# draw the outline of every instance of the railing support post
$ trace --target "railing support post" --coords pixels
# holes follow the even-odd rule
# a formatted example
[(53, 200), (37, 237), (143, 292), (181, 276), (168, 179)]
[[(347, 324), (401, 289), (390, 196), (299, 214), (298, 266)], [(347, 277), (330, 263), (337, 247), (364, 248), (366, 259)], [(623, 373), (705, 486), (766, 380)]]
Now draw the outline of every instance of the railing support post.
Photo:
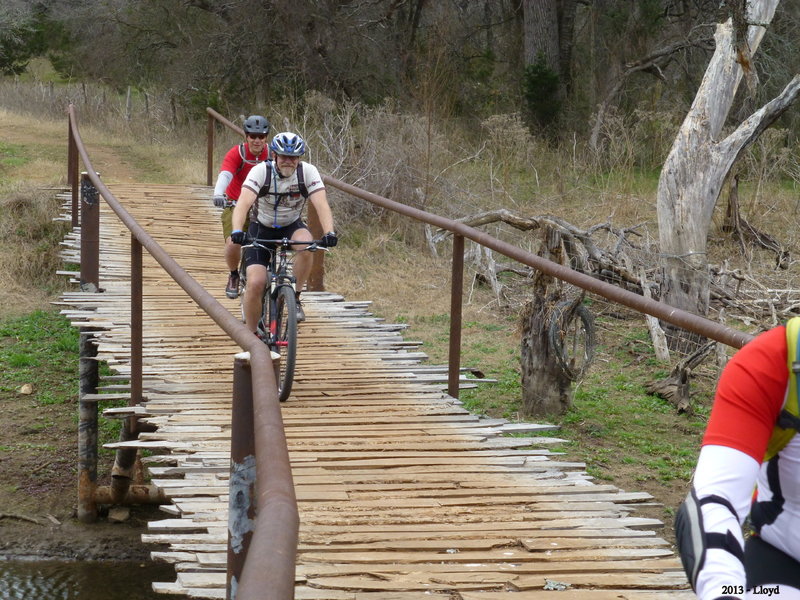
[(238, 587), (255, 527), (256, 509), (256, 466), (251, 368), (249, 361), (238, 357), (234, 361), (231, 445), (231, 460), (229, 498), (226, 600), (235, 600)]
[(214, 136), (214, 118), (210, 113), (207, 118), (207, 181), (206, 185), (210, 186), (212, 185), (213, 167), (214, 169), (213, 160)]
[(99, 283), (99, 193), (90, 179), (88, 173), (83, 172), (81, 176), (81, 246), (80, 255), (81, 259), (80, 282), (81, 290), (95, 292), (100, 290)]
[[(129, 406), (136, 406), (142, 402), (142, 342), (143, 338), (142, 327), (143, 286), (142, 281), (142, 247), (135, 235), (131, 234), (131, 267), (130, 275), (131, 289), (130, 293), (131, 321), (130, 333), (131, 343), (131, 365)], [(138, 452), (137, 448), (123, 447), (116, 450), (111, 483), (112, 500), (116, 504), (121, 504), (126, 497), (134, 476)], [(123, 421), (119, 438), (121, 442), (138, 439), (138, 417), (130, 416)]]
[(80, 332), (79, 343), (79, 392), (78, 471), (78, 498), (77, 515), (80, 522), (89, 523), (97, 520), (97, 506), (95, 502), (95, 491), (97, 482), (98, 436), (98, 409), (96, 399), (87, 400), (85, 396), (96, 393), (99, 380), (99, 371), (97, 359), (97, 348), (93, 339), (93, 329), (84, 329)]
[(128, 406), (136, 406), (142, 402), (143, 388), (143, 284), (143, 259), (142, 246), (135, 235), (131, 234), (131, 347), (131, 394)]
[(71, 226), (74, 228), (78, 227), (79, 223), (78, 181), (78, 153), (77, 148), (72, 130), (71, 123), (68, 123), (68, 150), (67, 173), (67, 180), (70, 188), (71, 200)]
[(452, 398), (459, 398), (460, 361), (462, 320), (464, 245), (464, 237), (456, 233), (453, 237), (453, 250), (451, 284), (450, 336), (449, 343), (448, 393)]
[[(312, 265), (307, 284), (308, 291), (324, 291), (324, 258), (325, 252), (314, 252), (312, 255)], [(312, 204), (308, 202), (308, 225), (314, 239), (320, 239), (324, 234), (317, 212)]]

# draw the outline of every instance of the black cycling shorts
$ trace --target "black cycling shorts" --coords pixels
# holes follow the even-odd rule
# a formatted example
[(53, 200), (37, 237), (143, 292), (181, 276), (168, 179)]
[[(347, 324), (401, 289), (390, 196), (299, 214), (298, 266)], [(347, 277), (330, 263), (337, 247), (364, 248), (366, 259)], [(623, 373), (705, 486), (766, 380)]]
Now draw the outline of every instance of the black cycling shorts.
[[(248, 235), (252, 238), (260, 240), (279, 240), (285, 238), (291, 239), (296, 231), (303, 229), (308, 230), (307, 226), (300, 218), (293, 223), (284, 227), (276, 228), (267, 227), (257, 221), (251, 221), (248, 231)], [(269, 268), (272, 251), (256, 248), (248, 248), (244, 250), (244, 261), (245, 267), (256, 264)]]
[(744, 561), (747, 579), (747, 589), (750, 590), (764, 586), (782, 585), (794, 588), (800, 589), (800, 563), (792, 557), (773, 546), (757, 536), (752, 536), (745, 542), (745, 557)]

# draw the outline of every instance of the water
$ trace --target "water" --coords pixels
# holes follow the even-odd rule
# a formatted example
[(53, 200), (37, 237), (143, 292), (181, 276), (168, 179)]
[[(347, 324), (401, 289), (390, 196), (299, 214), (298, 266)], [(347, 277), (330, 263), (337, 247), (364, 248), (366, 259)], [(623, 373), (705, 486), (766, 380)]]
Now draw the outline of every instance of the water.
[(0, 600), (168, 600), (177, 599), (186, 600), (186, 596), (156, 594), (151, 587), (152, 582), (171, 582), (176, 580), (174, 568), (170, 564), (133, 561), (8, 561), (0, 560)]

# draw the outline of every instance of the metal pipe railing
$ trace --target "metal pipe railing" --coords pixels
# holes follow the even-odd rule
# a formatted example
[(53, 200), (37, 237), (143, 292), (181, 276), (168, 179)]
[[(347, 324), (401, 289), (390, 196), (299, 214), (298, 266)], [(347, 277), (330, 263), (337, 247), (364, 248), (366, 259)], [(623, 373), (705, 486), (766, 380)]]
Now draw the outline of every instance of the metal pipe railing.
[[(379, 206), (464, 237), (544, 273), (621, 304), (722, 343), (739, 348), (752, 339), (752, 335), (739, 331), (700, 316), (636, 294), (544, 258), (497, 239), (479, 230), (459, 222), (411, 207), (356, 187), (329, 176), (322, 176), (325, 184)], [(452, 293), (462, 293), (459, 289)]]
[[(457, 308), (459, 318), (463, 301), (463, 278), (459, 286), (459, 269), (463, 270), (463, 249), (458, 246), (466, 238), (549, 275), (615, 302), (738, 349), (752, 339), (752, 335), (731, 328), (703, 317), (639, 295), (541, 257), (495, 238), (479, 230), (453, 220), (417, 209), (364, 190), (329, 176), (322, 175), (326, 185), (397, 213), (451, 232), (455, 235), (453, 261), (461, 261), (462, 266), (453, 265), (451, 288), (451, 316)], [(454, 397), (459, 397), (457, 383), (460, 370), (461, 321), (451, 319), (448, 370), (448, 393)], [(324, 267), (320, 259), (309, 279), (309, 289), (324, 289), (323, 273)], [(243, 130), (211, 108), (207, 108), (210, 132), (213, 128), (210, 123), (213, 118), (243, 136)], [(208, 180), (211, 181), (212, 155), (212, 138), (209, 132), (208, 157)], [(311, 281), (317, 287), (311, 288)], [(309, 214), (309, 222), (314, 218)]]
[(294, 583), (294, 570), (299, 524), (298, 508), (294, 490), (287, 445), (271, 358), (265, 345), (182, 268), (133, 218), (104, 184), (94, 170), (80, 134), (74, 106), (70, 105), (68, 109), (70, 131), (72, 135), (70, 141), (87, 170), (87, 178), (135, 238), (187, 294), (242, 348), (250, 353), (250, 383), (254, 408), (253, 415), (257, 468), (258, 517), (250, 546), (255, 547), (257, 560), (246, 561), (236, 593), (236, 600), (274, 599), (285, 600), (293, 597)]

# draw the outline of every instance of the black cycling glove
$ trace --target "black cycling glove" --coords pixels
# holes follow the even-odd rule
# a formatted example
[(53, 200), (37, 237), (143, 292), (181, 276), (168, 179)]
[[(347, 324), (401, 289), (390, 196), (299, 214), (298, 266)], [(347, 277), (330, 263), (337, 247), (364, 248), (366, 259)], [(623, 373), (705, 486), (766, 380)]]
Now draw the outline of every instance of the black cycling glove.
[(245, 244), (246, 240), (246, 233), (240, 230), (236, 230), (231, 232), (231, 240), (234, 244), (241, 245)]
[(338, 238), (335, 232), (330, 231), (323, 236), (319, 245), (323, 247), (331, 248), (336, 246), (338, 242)]
[(213, 203), (215, 207), (223, 208), (225, 206), (226, 202), (226, 197), (223, 195), (216, 195), (214, 196), (213, 197)]

